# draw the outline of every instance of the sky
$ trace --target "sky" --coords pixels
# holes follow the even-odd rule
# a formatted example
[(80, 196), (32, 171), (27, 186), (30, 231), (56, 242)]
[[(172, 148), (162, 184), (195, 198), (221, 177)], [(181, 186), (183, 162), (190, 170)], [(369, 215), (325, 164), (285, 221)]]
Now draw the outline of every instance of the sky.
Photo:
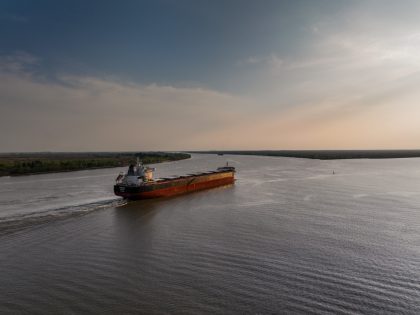
[(395, 1), (387, 0), (292, 0), (288, 1), (206, 0), (94, 1), (0, 0), (0, 152), (71, 151), (223, 150), (298, 149), (420, 149), (420, 2), (408, 0)]

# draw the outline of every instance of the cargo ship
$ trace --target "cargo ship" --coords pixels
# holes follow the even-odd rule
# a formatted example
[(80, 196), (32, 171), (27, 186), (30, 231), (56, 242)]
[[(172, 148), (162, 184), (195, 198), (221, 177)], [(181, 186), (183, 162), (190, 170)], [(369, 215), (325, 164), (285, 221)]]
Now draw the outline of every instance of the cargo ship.
[(120, 173), (116, 180), (114, 187), (114, 191), (115, 195), (132, 200), (149, 199), (154, 198), (167, 197), (220, 186), (232, 184), (234, 183), (235, 168), (226, 164), (226, 166), (220, 167), (213, 171), (189, 174), (181, 176), (174, 176), (165, 178), (153, 179), (154, 168), (147, 167), (137, 161), (137, 165), (130, 165), (126, 174)]

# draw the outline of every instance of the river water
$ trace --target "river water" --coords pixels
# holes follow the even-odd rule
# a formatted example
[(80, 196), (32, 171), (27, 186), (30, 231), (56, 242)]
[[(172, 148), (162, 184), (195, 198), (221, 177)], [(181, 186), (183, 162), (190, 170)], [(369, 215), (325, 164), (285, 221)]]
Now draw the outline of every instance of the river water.
[(122, 313), (240, 313), (296, 313), (373, 314), (420, 314), (420, 159), (358, 160), (324, 161), (277, 157), (193, 155), (192, 159), (156, 165), (159, 177), (215, 169), (227, 161), (237, 168), (237, 181), (234, 185), (171, 198), (127, 203), (112, 195), (114, 177), (123, 169), (107, 169), (7, 178), (0, 178), (0, 313), (71, 313), (117, 314)]

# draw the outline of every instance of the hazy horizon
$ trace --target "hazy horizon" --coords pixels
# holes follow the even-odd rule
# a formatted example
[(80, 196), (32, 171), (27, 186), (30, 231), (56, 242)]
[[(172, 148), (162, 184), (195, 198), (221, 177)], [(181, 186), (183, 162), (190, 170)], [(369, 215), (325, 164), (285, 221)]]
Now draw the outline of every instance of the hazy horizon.
[(176, 1), (157, 1), (127, 1), (123, 3), (95, 1), (2, 1), (0, 7), (0, 152), (194, 151), (201, 150), (385, 150), (418, 149), (420, 136), (419, 113), (420, 85), (420, 3), (416, 1), (304, 1)]

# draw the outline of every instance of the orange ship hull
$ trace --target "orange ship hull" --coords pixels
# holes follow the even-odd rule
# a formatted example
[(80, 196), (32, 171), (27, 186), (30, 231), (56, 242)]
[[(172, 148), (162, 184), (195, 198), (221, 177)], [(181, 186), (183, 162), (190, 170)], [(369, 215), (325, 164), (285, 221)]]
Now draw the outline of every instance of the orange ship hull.
[(115, 185), (114, 190), (115, 194), (125, 198), (134, 200), (167, 197), (221, 186), (232, 184), (234, 183), (234, 171), (218, 171), (214, 172), (211, 172), (185, 176), (152, 182), (139, 186), (133, 186)]

